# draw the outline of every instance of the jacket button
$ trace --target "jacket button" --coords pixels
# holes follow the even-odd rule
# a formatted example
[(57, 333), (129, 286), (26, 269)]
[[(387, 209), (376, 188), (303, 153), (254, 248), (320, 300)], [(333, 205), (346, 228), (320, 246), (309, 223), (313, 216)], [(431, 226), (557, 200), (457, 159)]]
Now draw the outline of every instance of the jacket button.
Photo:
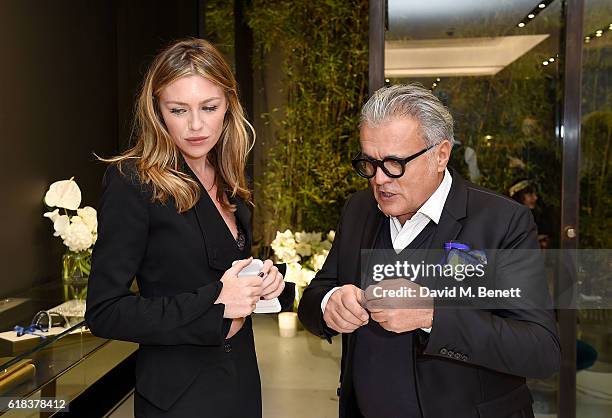
[(227, 353), (231, 352), (232, 348), (231, 344), (229, 343), (225, 343), (224, 346), (224, 351)]
[(441, 348), (443, 349), (440, 349), (439, 353), (443, 355), (447, 355), (447, 351), (448, 352), (446, 348)]

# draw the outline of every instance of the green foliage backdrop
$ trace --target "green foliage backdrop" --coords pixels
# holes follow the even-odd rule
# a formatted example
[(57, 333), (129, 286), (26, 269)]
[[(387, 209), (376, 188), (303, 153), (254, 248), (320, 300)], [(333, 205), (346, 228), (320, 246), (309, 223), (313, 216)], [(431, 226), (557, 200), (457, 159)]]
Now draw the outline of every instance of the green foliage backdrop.
[(366, 186), (352, 171), (350, 160), (358, 151), (358, 117), (360, 108), (367, 98), (368, 56), (368, 2), (364, 0), (349, 1), (339, 0), (296, 2), (285, 0), (253, 0), (248, 23), (254, 35), (256, 66), (266, 66), (264, 56), (275, 48), (280, 49), (282, 58), (283, 88), (286, 104), (274, 118), (264, 114), (275, 127), (276, 137), (272, 147), (267, 149), (263, 178), (255, 184), (262, 190), (264, 198), (262, 210), (268, 211), (269, 225), (263, 225), (268, 237), (275, 231), (287, 228), (311, 231), (326, 231), (335, 228), (343, 203), (349, 194)]

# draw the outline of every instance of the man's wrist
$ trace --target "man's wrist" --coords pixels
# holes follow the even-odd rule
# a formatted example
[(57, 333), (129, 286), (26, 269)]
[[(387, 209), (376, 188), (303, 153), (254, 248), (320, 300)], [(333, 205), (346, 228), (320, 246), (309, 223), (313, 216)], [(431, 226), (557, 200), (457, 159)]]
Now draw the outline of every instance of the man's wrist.
[(420, 328), (421, 329), (426, 332), (429, 333), (430, 333), (433, 326), (434, 309), (431, 309), (429, 315), (428, 313), (428, 318), (425, 322)]
[(322, 300), (321, 305), (321, 310), (324, 315), (325, 312), (325, 308), (330, 298), (334, 292), (340, 289), (340, 287), (335, 287), (326, 293)]

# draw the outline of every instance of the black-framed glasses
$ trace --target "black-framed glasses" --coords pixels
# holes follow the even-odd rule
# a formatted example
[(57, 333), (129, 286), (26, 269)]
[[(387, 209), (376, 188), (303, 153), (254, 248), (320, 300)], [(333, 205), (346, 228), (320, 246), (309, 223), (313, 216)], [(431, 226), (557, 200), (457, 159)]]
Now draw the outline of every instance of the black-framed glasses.
[(402, 158), (390, 156), (379, 160), (360, 154), (352, 160), (352, 165), (358, 175), (367, 179), (371, 179), (375, 176), (377, 168), (380, 167), (387, 176), (391, 178), (400, 178), (404, 173), (406, 164), (420, 156), (434, 147), (439, 144), (434, 144), (425, 148), (420, 151), (405, 158)]

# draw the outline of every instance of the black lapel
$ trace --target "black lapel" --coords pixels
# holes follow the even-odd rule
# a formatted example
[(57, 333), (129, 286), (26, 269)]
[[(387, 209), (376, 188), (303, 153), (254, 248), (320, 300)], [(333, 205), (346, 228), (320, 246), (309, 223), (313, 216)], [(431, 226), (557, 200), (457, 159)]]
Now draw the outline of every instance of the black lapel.
[[(196, 204), (191, 210), (195, 213), (199, 228), (204, 239), (209, 266), (215, 269), (224, 271), (230, 267), (233, 261), (243, 257), (237, 246), (235, 240), (225, 222), (208, 193), (204, 188), (195, 174), (184, 161), (181, 167), (185, 173), (192, 177), (200, 186), (200, 198)], [(241, 221), (247, 234), (247, 245), (250, 245), (250, 230), (248, 220), (248, 213), (246, 223), (237, 214), (237, 218)], [(249, 212), (245, 206), (241, 212), (245, 211)]]
[(467, 190), (465, 181), (454, 169), (450, 168), (452, 179), (452, 183), (451, 188), (443, 208), (442, 214), (434, 236), (432, 240), (430, 249), (443, 249), (446, 242), (456, 239), (462, 227), (460, 220), (466, 217), (467, 195)]
[(201, 197), (194, 208), (200, 229), (203, 236), (210, 266), (218, 270), (226, 270), (231, 267), (232, 262), (238, 259), (243, 258), (231, 233), (221, 215), (210, 197), (206, 191), (202, 190)]
[(467, 190), (465, 181), (454, 169), (449, 168), (452, 178), (452, 183), (450, 191), (445, 203), (440, 219), (429, 247), (430, 249), (428, 260), (428, 264), (436, 264), (440, 263), (440, 259), (444, 254), (444, 244), (457, 238), (463, 226), (460, 220), (466, 217), (467, 197)]
[(235, 215), (238, 221), (241, 225), (246, 235), (246, 243), (245, 248), (251, 249), (252, 238), (252, 234), (251, 213), (246, 203), (242, 198), (238, 197), (229, 197), (229, 202), (236, 205), (236, 210)]
[[(388, 224), (384, 222), (386, 217), (379, 208), (370, 188), (368, 189), (370, 195), (368, 209), (367, 213), (364, 218), (364, 222), (359, 247), (359, 254), (356, 266), (355, 265), (356, 270), (352, 277), (354, 277), (354, 284), (359, 287), (361, 287), (362, 279), (362, 267), (364, 264), (364, 260), (362, 260), (362, 250), (372, 249), (382, 226)], [(365, 260), (365, 265), (368, 265), (368, 260)]]

